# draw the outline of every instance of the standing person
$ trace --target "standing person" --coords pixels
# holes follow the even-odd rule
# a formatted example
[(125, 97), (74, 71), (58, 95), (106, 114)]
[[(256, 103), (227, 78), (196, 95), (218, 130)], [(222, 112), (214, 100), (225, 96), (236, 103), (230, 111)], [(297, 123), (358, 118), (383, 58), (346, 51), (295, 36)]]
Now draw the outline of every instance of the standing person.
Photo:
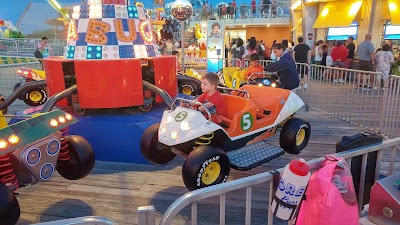
[(212, 12), (211, 5), (207, 0), (206, 3), (206, 7), (207, 15), (206, 19), (208, 19), (212, 16)]
[(251, 55), (255, 53), (257, 54), (258, 53), (257, 42), (255, 37), (251, 37), (249, 40), (249, 42), (247, 46), (248, 53), (247, 58), (250, 58), (250, 54)]
[[(372, 37), (372, 33), (371, 35), (370, 33), (365, 35), (365, 40), (357, 46), (357, 53), (359, 60), (360, 66), (360, 70), (367, 71), (371, 72), (375, 63), (375, 52), (374, 54), (375, 49), (374, 46), (371, 41)], [(368, 77), (364, 74), (363, 74), (361, 78), (361, 74), (358, 74), (359, 87), (360, 87), (367, 90), (371, 89), (370, 85), (367, 86)]]
[(251, 2), (252, 16), (252, 18), (255, 18), (256, 16), (256, 2), (257, 1), (253, 0)]
[[(245, 51), (245, 47), (243, 45), (244, 43), (242, 39), (240, 38), (237, 39), (236, 48), (232, 49), (233, 59), (234, 57), (233, 66), (236, 67), (240, 67), (242, 66), (243, 56)], [(240, 63), (236, 63), (239, 61), (240, 61)]]
[[(304, 43), (304, 41), (303, 37), (299, 37), (298, 40), (299, 44), (295, 46), (293, 53), (294, 58), (296, 62), (301, 63), (306, 63), (310, 66), (311, 52), (309, 46)], [(297, 65), (297, 70), (300, 77), (303, 81), (300, 84), (300, 89), (302, 84), (304, 84), (304, 89), (307, 90), (308, 88), (308, 67), (303, 65)]]
[(259, 4), (260, 18), (263, 18), (264, 17), (263, 13), (264, 15), (264, 7), (263, 0), (259, 0)]
[[(268, 15), (270, 9), (271, 1), (269, 0), (263, 0), (263, 7), (264, 5), (263, 12), (263, 17), (268, 17)], [(265, 15), (265, 11), (267, 14), (267, 15)]]
[(293, 90), (299, 86), (300, 80), (297, 71), (295, 63), (293, 57), (286, 51), (285, 50), (285, 46), (280, 43), (278, 43), (273, 46), (273, 51), (275, 55), (275, 56), (279, 58), (279, 61), (270, 64), (265, 67), (264, 70), (268, 72), (278, 72), (278, 75), (280, 78), (281, 83), (283, 84), (285, 89)]
[(378, 51), (375, 56), (376, 68), (376, 72), (378, 72), (382, 73), (383, 77), (380, 76), (382, 75), (377, 75), (376, 86), (373, 88), (376, 90), (380, 88), (381, 82), (382, 77), (384, 82), (384, 86), (383, 90), (388, 87), (388, 82), (390, 71), (391, 66), (394, 62), (394, 58), (393, 54), (390, 50), (390, 46), (387, 44), (382, 45), (382, 50)]
[(315, 54), (315, 64), (318, 65), (322, 65), (322, 56), (323, 58), (322, 45), (325, 43), (321, 40), (320, 39), (317, 43), (314, 52), (315, 50), (314, 56)]
[[(333, 60), (333, 66), (335, 67), (344, 68), (345, 66), (346, 59), (348, 55), (348, 49), (344, 46), (342, 41), (338, 40), (336, 44), (336, 47), (333, 48), (331, 52), (331, 56)], [(343, 79), (343, 72), (342, 69), (340, 72), (340, 76), (336, 73), (334, 74), (334, 78), (333, 82), (335, 83), (339, 82), (342, 83), (346, 82)], [(338, 77), (338, 75), (339, 76), (339, 80)]]
[(354, 57), (355, 49), (355, 44), (353, 43), (354, 39), (354, 37), (353, 36), (349, 36), (347, 42), (347, 46), (346, 46), (348, 50), (348, 54), (345, 64), (345, 68), (350, 68), (352, 61)]
[(233, 0), (232, 3), (232, 7), (233, 11), (231, 11), (231, 13), (233, 16), (232, 20), (233, 19), (237, 19), (236, 18), (237, 5), (235, 0)]
[(39, 43), (38, 44), (38, 49), (40, 53), (41, 53), (43, 58), (46, 58), (52, 55), (52, 51), (51, 47), (48, 43), (48, 38), (46, 37), (42, 37), (42, 41)]
[(313, 36), (313, 33), (308, 33), (306, 43), (309, 47), (312, 51), (313, 49), (315, 44)]
[(266, 49), (264, 45), (263, 39), (262, 41), (261, 39), (258, 45), (258, 52), (259, 60), (263, 60), (265, 59)]
[(274, 40), (271, 46), (273, 46), (271, 48), (271, 52), (270, 57), (272, 61), (277, 61), (277, 57), (276, 57), (272, 48), (273, 48), (273, 47), (277, 42), (277, 40)]

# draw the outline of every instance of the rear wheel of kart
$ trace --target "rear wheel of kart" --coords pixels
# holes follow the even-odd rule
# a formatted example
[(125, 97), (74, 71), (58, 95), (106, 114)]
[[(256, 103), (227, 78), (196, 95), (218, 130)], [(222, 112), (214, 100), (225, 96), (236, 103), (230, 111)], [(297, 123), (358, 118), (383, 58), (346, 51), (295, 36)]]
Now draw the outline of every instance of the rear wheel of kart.
[(76, 180), (81, 179), (85, 177), (90, 173), (93, 168), (95, 164), (95, 155), (93, 150), (89, 142), (84, 138), (80, 136), (74, 135), (70, 135), (66, 137), (68, 141), (68, 156), (71, 160), (58, 160), (57, 165), (57, 170), (62, 177), (69, 180)]
[[(5, 100), (6, 99), (4, 95), (0, 94), (0, 103), (4, 102)], [(4, 116), (7, 112), (9, 110), (7, 108), (3, 108), (5, 109), (0, 110)]]
[(224, 151), (217, 147), (208, 145), (206, 146), (201, 146), (196, 148), (190, 152), (183, 165), (182, 172), (183, 181), (185, 185), (190, 191), (201, 188), (225, 182), (227, 180), (230, 170), (230, 162), (228, 157)]
[(22, 94), (22, 99), (27, 105), (32, 106), (38, 106), (43, 104), (47, 99), (47, 92), (44, 87), (40, 88), (33, 88), (27, 91)]
[(184, 94), (186, 95), (190, 95), (195, 96), (197, 94), (198, 90), (197, 85), (192, 82), (182, 82), (179, 86), (179, 92)]
[(0, 224), (3, 225), (13, 225), (17, 223), (19, 219), (20, 215), (20, 207), (18, 202), (14, 194), (7, 186), (0, 182)]
[(141, 151), (144, 157), (149, 161), (154, 164), (158, 164), (160, 165), (165, 164), (169, 162), (175, 158), (176, 154), (171, 151), (171, 147), (163, 144), (158, 141), (158, 132), (160, 124), (157, 123), (147, 128), (144, 132), (141, 138), (140, 143)]
[(292, 154), (300, 154), (303, 149), (305, 148), (308, 143), (310, 137), (311, 131), (311, 127), (308, 121), (298, 118), (291, 118), (285, 123), (281, 131), (280, 136), (280, 145), (287, 153)]
[[(14, 85), (13, 92), (15, 92), (15, 90), (19, 88), (21, 85), (22, 84), (18, 83)], [(19, 94), (18, 99), (22, 100), (22, 96), (24, 95), (20, 95)]]

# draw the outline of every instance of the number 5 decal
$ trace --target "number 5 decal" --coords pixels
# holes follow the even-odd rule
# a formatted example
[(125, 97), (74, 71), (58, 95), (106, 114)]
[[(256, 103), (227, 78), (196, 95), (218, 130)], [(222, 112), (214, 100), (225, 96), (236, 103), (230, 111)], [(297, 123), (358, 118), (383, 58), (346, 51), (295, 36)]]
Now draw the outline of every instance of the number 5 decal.
[(249, 113), (245, 113), (242, 115), (241, 122), (241, 127), (243, 131), (248, 131), (252, 126), (253, 122), (253, 118), (251, 114)]

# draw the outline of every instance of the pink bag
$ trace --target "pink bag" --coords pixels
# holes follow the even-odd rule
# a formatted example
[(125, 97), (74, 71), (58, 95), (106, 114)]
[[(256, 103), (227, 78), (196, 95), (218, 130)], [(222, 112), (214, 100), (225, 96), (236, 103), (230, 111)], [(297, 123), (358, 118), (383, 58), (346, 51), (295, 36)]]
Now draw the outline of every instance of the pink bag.
[(331, 156), (326, 156), (326, 161), (323, 162), (320, 169), (314, 172), (311, 177), (305, 194), (306, 198), (301, 204), (300, 209), (296, 223), (296, 225), (359, 225), (359, 219), (357, 197), (355, 192), (351, 174), (344, 159)]

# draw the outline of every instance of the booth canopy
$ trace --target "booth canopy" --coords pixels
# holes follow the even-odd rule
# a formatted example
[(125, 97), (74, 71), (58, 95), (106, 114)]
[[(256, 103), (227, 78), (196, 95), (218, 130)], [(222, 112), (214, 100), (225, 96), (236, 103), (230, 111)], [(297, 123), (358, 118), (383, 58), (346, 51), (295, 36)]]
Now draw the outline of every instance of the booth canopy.
[(398, 0), (388, 0), (388, 5), (390, 16), (391, 21), (392, 25), (400, 25), (400, 1)]
[[(329, 2), (324, 6), (315, 23), (313, 28), (317, 29), (317, 28), (340, 27), (346, 27), (350, 26), (358, 13), (362, 5), (363, 0), (348, 0), (344, 1)], [(391, 0), (394, 1), (399, 1), (397, 0)]]

